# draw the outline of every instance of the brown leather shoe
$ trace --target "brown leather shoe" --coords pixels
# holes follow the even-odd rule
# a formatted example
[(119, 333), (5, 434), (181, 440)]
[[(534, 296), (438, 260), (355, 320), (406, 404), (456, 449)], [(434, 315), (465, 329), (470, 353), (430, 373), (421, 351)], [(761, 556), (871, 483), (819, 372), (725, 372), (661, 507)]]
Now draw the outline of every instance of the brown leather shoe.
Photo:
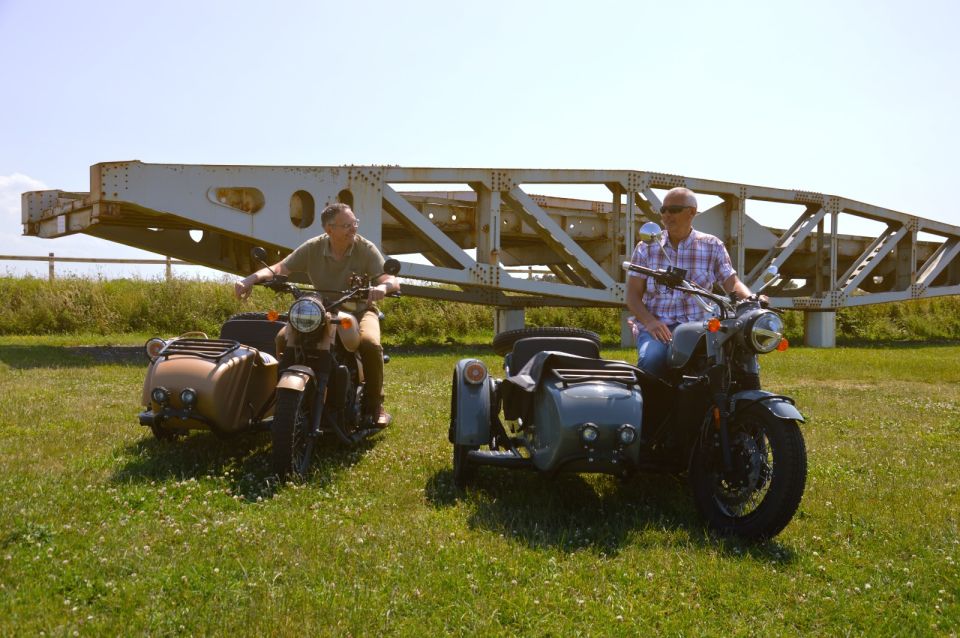
[(382, 429), (388, 427), (392, 422), (392, 417), (390, 414), (386, 413), (382, 406), (379, 409), (379, 414), (376, 421), (375, 426)]

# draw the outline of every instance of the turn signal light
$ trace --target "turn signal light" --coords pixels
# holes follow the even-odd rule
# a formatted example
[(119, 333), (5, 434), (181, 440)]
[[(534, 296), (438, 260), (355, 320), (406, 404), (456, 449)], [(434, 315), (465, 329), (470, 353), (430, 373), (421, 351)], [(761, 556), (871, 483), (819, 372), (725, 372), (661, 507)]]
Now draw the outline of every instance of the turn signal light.
[(353, 326), (353, 319), (349, 317), (345, 317), (339, 320), (340, 326), (345, 329), (351, 329)]
[(464, 378), (469, 383), (478, 384), (484, 381), (487, 376), (487, 371), (484, 365), (479, 361), (475, 360), (467, 364), (464, 368)]
[(707, 328), (709, 332), (714, 333), (719, 331), (721, 326), (720, 320), (716, 318), (711, 318), (707, 323)]
[(782, 338), (780, 342), (778, 344), (776, 348), (776, 350), (782, 352), (787, 350), (789, 346), (789, 342), (786, 338)]
[(269, 310), (267, 313), (267, 319), (270, 321), (274, 321), (278, 320), (279, 316), (279, 312), (275, 310)]

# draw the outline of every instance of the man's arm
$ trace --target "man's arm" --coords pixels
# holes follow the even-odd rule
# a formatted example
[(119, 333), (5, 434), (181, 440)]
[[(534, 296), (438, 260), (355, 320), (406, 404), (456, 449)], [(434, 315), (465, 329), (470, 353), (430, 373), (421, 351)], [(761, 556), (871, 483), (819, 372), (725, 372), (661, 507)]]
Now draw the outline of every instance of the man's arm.
[(748, 287), (744, 283), (740, 281), (736, 274), (731, 274), (722, 284), (722, 286), (725, 291), (729, 293), (734, 293), (738, 299), (744, 299), (748, 297), (752, 294)]
[(400, 288), (399, 282), (395, 276), (384, 273), (376, 279), (377, 285), (371, 288), (368, 295), (368, 302), (375, 302), (381, 300), (390, 293), (399, 292)]
[(282, 260), (271, 267), (273, 274), (269, 268), (263, 268), (256, 271), (247, 277), (235, 283), (235, 294), (238, 299), (246, 299), (249, 295), (254, 285), (273, 278), (274, 274), (281, 275), (289, 275), (290, 271), (285, 265)]
[(636, 318), (651, 335), (659, 341), (667, 343), (671, 340), (672, 335), (668, 327), (654, 315), (648, 309), (643, 302), (643, 297), (646, 287), (646, 282), (645, 278), (628, 275), (627, 280), (626, 299), (629, 310), (634, 314)]

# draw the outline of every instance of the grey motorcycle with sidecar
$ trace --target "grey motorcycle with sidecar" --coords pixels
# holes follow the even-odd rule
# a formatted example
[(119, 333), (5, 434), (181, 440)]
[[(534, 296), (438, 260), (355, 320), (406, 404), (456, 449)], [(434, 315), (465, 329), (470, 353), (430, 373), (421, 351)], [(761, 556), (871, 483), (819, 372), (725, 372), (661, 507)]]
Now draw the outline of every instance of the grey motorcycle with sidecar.
[[(472, 483), (480, 466), (533, 470), (550, 476), (562, 472), (605, 473), (625, 478), (638, 473), (684, 473), (688, 476), (696, 509), (710, 529), (751, 540), (769, 539), (782, 531), (796, 513), (804, 491), (807, 468), (806, 449), (800, 426), (804, 419), (791, 398), (760, 388), (758, 356), (787, 349), (782, 319), (758, 294), (740, 301), (704, 289), (689, 281), (682, 269), (652, 270), (624, 262), (623, 269), (647, 275), (658, 283), (697, 297), (714, 316), (707, 320), (681, 324), (673, 335), (666, 378), (655, 377), (627, 362), (601, 359), (597, 334), (571, 328), (531, 328), (500, 333), (494, 341), (494, 351), (503, 357), (504, 378), (495, 378), (482, 360), (470, 358), (460, 360), (453, 371), (448, 439), (453, 445), (453, 476), (458, 488)], [(659, 241), (661, 229), (654, 223), (641, 228), (641, 239), (651, 243)], [(768, 284), (777, 276), (774, 268), (767, 272)]]

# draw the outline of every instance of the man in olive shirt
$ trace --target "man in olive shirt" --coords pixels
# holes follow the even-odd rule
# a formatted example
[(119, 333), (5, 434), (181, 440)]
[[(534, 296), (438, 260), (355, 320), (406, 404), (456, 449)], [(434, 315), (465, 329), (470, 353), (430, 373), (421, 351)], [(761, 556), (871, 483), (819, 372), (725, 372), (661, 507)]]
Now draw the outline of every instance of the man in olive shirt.
[[(339, 291), (348, 288), (349, 278), (354, 273), (372, 276), (379, 275), (371, 288), (365, 304), (360, 302), (359, 307), (349, 309), (358, 314), (361, 340), (359, 348), (365, 379), (364, 413), (381, 427), (386, 427), (392, 419), (382, 408), (383, 364), (383, 352), (380, 336), (379, 311), (375, 304), (388, 294), (399, 290), (399, 283), (394, 275), (383, 274), (384, 256), (374, 244), (357, 234), (358, 221), (352, 209), (347, 204), (337, 203), (326, 207), (321, 215), (321, 223), (326, 233), (306, 241), (284, 259), (271, 267), (275, 274), (288, 275), (292, 272), (306, 272), (313, 286), (320, 290)], [(274, 275), (265, 267), (235, 284), (235, 294), (242, 299), (248, 297), (254, 284), (271, 279)]]

